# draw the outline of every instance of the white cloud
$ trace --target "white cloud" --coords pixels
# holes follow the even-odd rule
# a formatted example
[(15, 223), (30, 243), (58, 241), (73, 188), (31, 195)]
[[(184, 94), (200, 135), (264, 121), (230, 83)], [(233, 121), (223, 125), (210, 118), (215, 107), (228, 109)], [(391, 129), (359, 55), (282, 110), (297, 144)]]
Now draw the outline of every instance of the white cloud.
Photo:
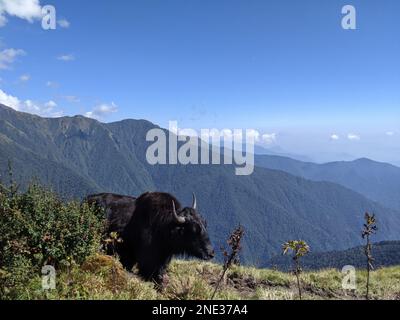
[(24, 101), (19, 100), (18, 98), (11, 95), (6, 94), (5, 92), (0, 89), (0, 103), (12, 108), (18, 111), (26, 112), (46, 117), (58, 117), (63, 115), (63, 112), (55, 109), (58, 105), (53, 101), (51, 100), (43, 104), (35, 102), (29, 99)]
[(57, 107), (57, 104), (52, 100), (48, 101), (46, 104), (45, 102), (45, 107), (49, 108), (53, 108)]
[[(220, 136), (225, 139), (233, 139), (233, 135), (232, 130), (227, 129), (223, 129), (221, 132)], [(216, 132), (211, 132), (211, 133), (214, 137), (216, 134)]]
[(59, 86), (58, 83), (51, 81), (47, 81), (46, 84), (47, 87), (52, 88), (53, 88), (53, 89), (58, 87)]
[(78, 103), (80, 102), (80, 98), (76, 96), (70, 95), (66, 96), (63, 96), (62, 98), (67, 101), (71, 103)]
[(358, 135), (353, 133), (349, 133), (347, 137), (349, 140), (354, 141), (358, 141), (362, 138)]
[(336, 141), (340, 139), (340, 136), (337, 134), (332, 134), (330, 137), (330, 139)]
[(22, 82), (26, 82), (30, 80), (31, 78), (32, 77), (28, 74), (23, 74), (25, 75), (21, 75), (19, 78), (20, 81)]
[(179, 136), (184, 137), (198, 137), (198, 133), (194, 130), (192, 129), (188, 129), (189, 128), (185, 129), (180, 129), (179, 132)]
[(222, 129), (221, 131), (217, 130), (210, 130), (210, 137), (214, 139), (216, 139), (221, 138), (230, 141), (228, 140), (233, 140), (238, 141), (242, 140), (243, 136), (243, 134), (241, 130)]
[(257, 131), (253, 129), (250, 129), (246, 130), (246, 139), (249, 138), (255, 139), (254, 140), (255, 142), (259, 142), (260, 140), (260, 133)]
[(18, 98), (11, 95), (6, 94), (5, 92), (0, 89), (0, 104), (10, 107), (16, 110), (19, 110), (20, 105), (20, 101)]
[(0, 27), (2, 27), (6, 25), (7, 21), (7, 20), (4, 14), (0, 13)]
[(63, 28), (69, 28), (70, 26), (70, 22), (68, 20), (64, 19), (61, 19), (57, 21), (58, 25)]
[(75, 59), (74, 55), (70, 54), (64, 54), (66, 55), (61, 55), (57, 57), (58, 60), (66, 62), (72, 61), (76, 60)]
[(268, 134), (263, 134), (262, 137), (262, 142), (266, 144), (271, 144), (275, 143), (277, 138), (277, 134), (275, 133), (269, 133), (271, 134), (266, 133)]
[(31, 113), (38, 114), (40, 111), (40, 106), (39, 106), (34, 102), (33, 101), (28, 99), (29, 100), (27, 100), (20, 104), (20, 106), (18, 110), (23, 111), (25, 111)]
[[(263, 135), (262, 137), (258, 131), (253, 129), (241, 130), (236, 130), (224, 129), (220, 132), (220, 136), (225, 139), (232, 139), (236, 141), (239, 141), (244, 139), (254, 139), (255, 142), (259, 142), (262, 141), (266, 143), (267, 137), (268, 135)], [(270, 137), (271, 139), (275, 139), (276, 134), (272, 134)], [(215, 136), (216, 132), (211, 131), (210, 134), (211, 136)], [(264, 141), (264, 136), (265, 136), (266, 141), (265, 139)]]
[(395, 134), (395, 132), (391, 131), (386, 132), (386, 135), (389, 136), (394, 136)]
[(59, 117), (63, 115), (63, 112), (59, 110), (54, 110), (57, 106), (57, 104), (53, 101), (49, 101), (43, 104), (30, 100), (25, 100), (20, 106), (19, 111), (27, 112), (30, 113), (45, 117)]
[(40, 19), (42, 16), (41, 8), (39, 0), (0, 0), (0, 27), (3, 27), (7, 22), (7, 16), (11, 16), (20, 18), (26, 20), (31, 23), (35, 20)]
[(266, 144), (273, 144), (276, 140), (276, 133), (260, 135), (258, 131), (253, 129), (241, 130), (236, 130), (224, 129), (220, 131), (218, 130), (210, 130), (209, 134), (211, 138), (216, 138), (231, 139), (235, 141), (241, 141), (248, 138), (252, 139), (256, 142), (262, 142)]
[(97, 106), (91, 111), (86, 113), (85, 115), (86, 117), (95, 119), (100, 120), (109, 115), (118, 111), (118, 109), (117, 105), (113, 102), (110, 104), (102, 104)]
[(11, 68), (11, 64), (15, 61), (18, 56), (22, 56), (26, 54), (23, 50), (19, 49), (18, 49), (9, 48), (2, 51), (0, 51), (0, 70), (3, 69), (9, 69)]

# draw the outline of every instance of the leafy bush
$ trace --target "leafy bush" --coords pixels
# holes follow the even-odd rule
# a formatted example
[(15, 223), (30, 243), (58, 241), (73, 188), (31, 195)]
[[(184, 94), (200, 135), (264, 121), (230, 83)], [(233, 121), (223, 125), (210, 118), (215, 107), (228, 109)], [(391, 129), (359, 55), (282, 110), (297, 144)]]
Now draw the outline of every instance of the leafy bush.
[(91, 207), (86, 203), (81, 203), (74, 201), (64, 202), (53, 193), (33, 183), (25, 193), (18, 193), (12, 188), (8, 189), (1, 185), (0, 186), (0, 298), (12, 298), (14, 293), (28, 281), (32, 275), (40, 274), (43, 265), (52, 265), (57, 269), (66, 268), (74, 263), (82, 264), (87, 257), (97, 252), (101, 245), (102, 232), (104, 227), (103, 213)]

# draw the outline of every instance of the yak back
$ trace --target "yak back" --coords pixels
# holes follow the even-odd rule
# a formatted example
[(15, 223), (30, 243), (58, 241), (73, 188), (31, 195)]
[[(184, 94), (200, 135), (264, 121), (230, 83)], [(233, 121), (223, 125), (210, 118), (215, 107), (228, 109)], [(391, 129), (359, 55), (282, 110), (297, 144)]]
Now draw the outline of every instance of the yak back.
[(175, 218), (173, 214), (173, 201), (178, 212), (181, 208), (181, 205), (175, 197), (168, 193), (156, 192), (147, 192), (137, 198), (133, 197), (109, 193), (104, 193), (87, 196), (86, 201), (90, 204), (95, 204), (104, 208), (109, 225), (108, 228), (109, 232), (117, 232), (122, 235), (140, 232), (145, 229), (149, 231), (158, 231), (164, 228), (174, 222)]
[(136, 206), (135, 204), (136, 198), (129, 196), (127, 196), (109, 193), (100, 193), (102, 194), (91, 195), (86, 198), (86, 200), (90, 205), (94, 204), (104, 209), (108, 223), (108, 228), (109, 232), (117, 232), (121, 234), (130, 221), (135, 210)]
[(181, 205), (177, 199), (173, 196), (171, 194), (159, 192), (147, 192), (135, 200), (135, 213), (131, 220), (130, 225), (136, 229), (137, 227), (154, 230), (155, 231), (172, 224), (176, 219), (173, 213), (173, 201), (177, 212), (181, 209)]

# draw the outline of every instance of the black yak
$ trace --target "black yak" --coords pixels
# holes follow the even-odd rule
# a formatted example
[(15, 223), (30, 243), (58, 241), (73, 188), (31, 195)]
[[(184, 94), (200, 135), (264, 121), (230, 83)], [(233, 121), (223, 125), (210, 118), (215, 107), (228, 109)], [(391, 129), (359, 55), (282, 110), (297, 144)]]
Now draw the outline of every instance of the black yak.
[(206, 260), (214, 258), (214, 251), (210, 242), (204, 221), (196, 210), (196, 198), (193, 194), (193, 206), (183, 208), (175, 197), (166, 193), (153, 192), (143, 194), (138, 198), (109, 194), (92, 195), (87, 198), (88, 203), (94, 203), (104, 208), (109, 222), (108, 233), (117, 232), (123, 242), (116, 244), (116, 251), (124, 267), (130, 272), (135, 264), (140, 276), (146, 280), (162, 284), (166, 268), (174, 255), (180, 255), (184, 254)]

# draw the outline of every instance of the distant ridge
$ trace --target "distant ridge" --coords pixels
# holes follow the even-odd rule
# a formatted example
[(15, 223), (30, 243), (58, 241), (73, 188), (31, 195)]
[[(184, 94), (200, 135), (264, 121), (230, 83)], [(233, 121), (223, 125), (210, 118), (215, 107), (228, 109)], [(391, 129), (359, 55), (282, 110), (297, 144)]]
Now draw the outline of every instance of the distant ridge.
[(307, 162), (303, 162), (284, 157), (260, 155), (256, 157), (256, 165), (266, 168), (284, 171), (291, 174), (315, 181), (327, 181), (339, 184), (360, 193), (370, 199), (378, 202), (387, 207), (400, 210), (400, 168), (390, 164), (379, 162), (364, 158), (352, 161), (342, 161), (323, 164), (318, 164)]

